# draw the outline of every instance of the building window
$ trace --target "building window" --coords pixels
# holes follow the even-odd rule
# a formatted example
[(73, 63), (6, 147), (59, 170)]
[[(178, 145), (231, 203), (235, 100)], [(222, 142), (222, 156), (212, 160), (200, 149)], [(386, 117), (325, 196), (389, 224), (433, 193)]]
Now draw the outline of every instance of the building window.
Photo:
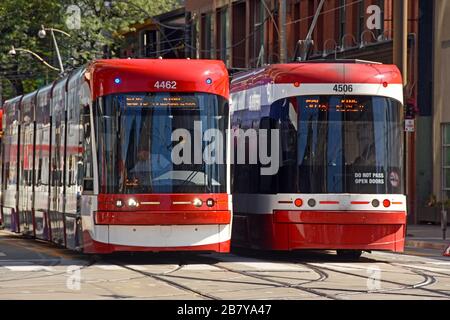
[(366, 23), (366, 8), (365, 1), (363, 0), (362, 1), (358, 3), (358, 23), (357, 34), (358, 36), (357, 41), (359, 41), (361, 40), (361, 36), (364, 31), (366, 27), (365, 25)]
[(339, 3), (339, 33), (340, 39), (342, 39), (346, 33), (346, 11), (347, 1), (345, 0), (340, 0)]
[[(383, 36), (385, 29), (385, 24), (384, 26), (385, 20), (385, 1), (383, 0), (378, 0), (378, 1), (377, 5), (379, 6), (381, 10), (380, 14), (381, 18), (381, 29), (376, 30), (376, 37)], [(386, 36), (388, 36), (387, 34)]]
[(450, 123), (446, 123), (442, 125), (442, 180), (442, 184), (443, 194), (450, 200)]
[(209, 14), (203, 14), (201, 18), (201, 58), (205, 58), (207, 59), (211, 58), (212, 50), (212, 22), (211, 13), (207, 13)]
[(217, 17), (218, 37), (217, 41), (218, 45), (218, 58), (224, 61), (228, 66), (228, 52), (227, 48), (229, 44), (230, 40), (229, 41), (230, 36), (229, 27), (229, 20), (228, 7), (226, 6), (219, 9), (218, 8)]
[(157, 54), (157, 35), (155, 30), (144, 30), (143, 32), (142, 30), (141, 45), (141, 56), (144, 57), (155, 57)]
[(232, 43), (232, 67), (237, 68), (245, 68), (246, 64), (246, 24), (248, 23), (246, 20), (247, 11), (247, 7), (246, 2), (242, 1), (243, 2), (233, 2), (232, 7), (233, 12), (231, 16), (232, 22), (232, 41), (230, 40), (230, 44)]
[(255, 1), (254, 14), (254, 23), (253, 30), (254, 34), (253, 41), (253, 46), (254, 51), (253, 53), (255, 67), (258, 63), (262, 66), (265, 62), (264, 57), (265, 53), (263, 48), (264, 44), (265, 28), (265, 9), (262, 1)]

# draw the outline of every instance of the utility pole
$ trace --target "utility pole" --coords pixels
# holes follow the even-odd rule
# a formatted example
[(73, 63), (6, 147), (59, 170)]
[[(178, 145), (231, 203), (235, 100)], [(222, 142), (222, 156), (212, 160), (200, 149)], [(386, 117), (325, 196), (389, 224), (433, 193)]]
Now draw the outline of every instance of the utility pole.
[(280, 0), (279, 4), (280, 8), (280, 38), (280, 63), (286, 63), (287, 61), (287, 52), (286, 31), (286, 0)]
[[(394, 33), (393, 46), (393, 62), (398, 67), (402, 74), (403, 80), (403, 86), (406, 87), (408, 80), (408, 0), (395, 0), (393, 3), (393, 13), (394, 17), (393, 22)], [(406, 193), (408, 198), (407, 203), (407, 209), (411, 218), (409, 219), (408, 223), (417, 223), (417, 215), (415, 211), (415, 176), (414, 133), (406, 132), (405, 137), (405, 158), (404, 162), (405, 174), (405, 181)]]
[(393, 25), (394, 29), (393, 50), (393, 60), (395, 65), (397, 65), (401, 72), (404, 80), (404, 87), (407, 83), (408, 75), (408, 69), (407, 71), (408, 63), (407, 53), (408, 47), (408, 0), (393, 0), (394, 12), (394, 16)]
[[(299, 40), (297, 43), (294, 55), (294, 61), (304, 61), (308, 60), (311, 51), (313, 47), (314, 42), (312, 38), (313, 33), (317, 24), (318, 19), (320, 15), (325, 2), (325, 0), (321, 0), (316, 10), (313, 20), (306, 36), (305, 40)], [(336, 55), (336, 49), (335, 52)]]

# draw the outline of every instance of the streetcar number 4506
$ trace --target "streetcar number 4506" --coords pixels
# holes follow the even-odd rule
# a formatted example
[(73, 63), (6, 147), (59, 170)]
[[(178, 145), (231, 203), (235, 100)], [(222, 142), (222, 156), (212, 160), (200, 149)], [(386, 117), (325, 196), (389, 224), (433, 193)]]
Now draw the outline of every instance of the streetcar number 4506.
[(335, 86), (334, 84), (333, 91), (335, 92), (342, 93), (342, 92), (346, 93), (349, 92), (353, 92), (353, 85), (340, 84), (336, 84)]

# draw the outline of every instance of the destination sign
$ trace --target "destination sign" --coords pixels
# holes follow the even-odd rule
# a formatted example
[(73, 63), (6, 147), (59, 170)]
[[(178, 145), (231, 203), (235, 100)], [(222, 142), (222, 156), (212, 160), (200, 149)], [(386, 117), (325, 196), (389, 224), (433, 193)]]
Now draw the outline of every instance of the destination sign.
[(198, 101), (195, 97), (191, 96), (162, 96), (157, 95), (153, 96), (126, 96), (126, 106), (128, 107), (157, 108), (155, 107), (174, 108), (198, 108)]

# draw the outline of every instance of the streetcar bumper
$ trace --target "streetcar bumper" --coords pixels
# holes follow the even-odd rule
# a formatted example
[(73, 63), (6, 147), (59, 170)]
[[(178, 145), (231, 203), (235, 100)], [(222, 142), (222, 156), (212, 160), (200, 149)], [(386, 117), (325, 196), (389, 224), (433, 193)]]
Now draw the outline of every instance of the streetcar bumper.
[[(404, 252), (406, 225), (406, 212), (337, 212), (315, 211), (274, 211), (274, 214), (260, 215), (250, 215), (235, 217), (236, 225), (243, 225), (242, 219), (246, 220), (245, 225), (254, 227), (248, 229), (249, 239), (244, 240), (254, 248), (272, 250), (297, 250), (304, 249), (337, 250), (341, 249), (373, 251), (377, 250), (399, 252)], [(263, 231), (254, 232), (259, 229)], [(238, 227), (235, 231), (239, 232)]]

